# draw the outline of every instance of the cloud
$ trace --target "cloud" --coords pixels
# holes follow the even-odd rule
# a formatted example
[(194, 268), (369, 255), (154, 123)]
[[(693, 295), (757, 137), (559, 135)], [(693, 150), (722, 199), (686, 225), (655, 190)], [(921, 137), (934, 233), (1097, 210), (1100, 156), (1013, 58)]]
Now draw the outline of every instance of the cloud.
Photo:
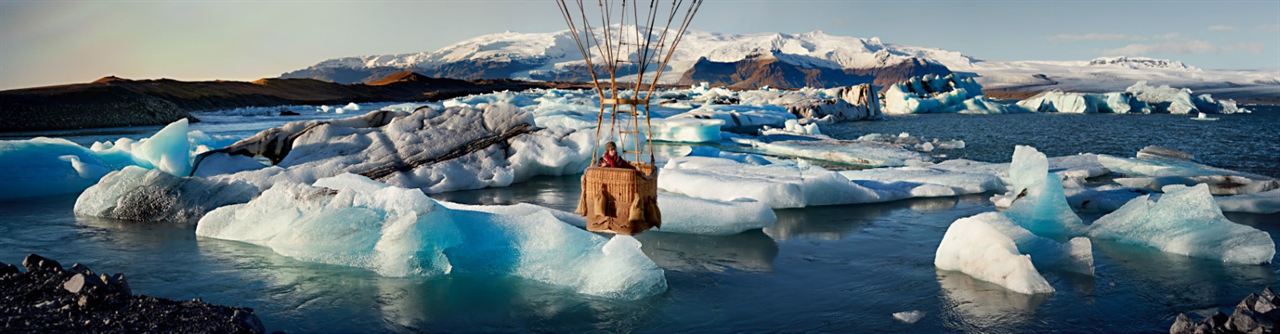
[(1227, 25), (1211, 25), (1207, 27), (1207, 30), (1211, 32), (1227, 32), (1234, 31), (1237, 29), (1235, 26)]
[(1263, 52), (1264, 46), (1260, 43), (1237, 43), (1226, 45), (1218, 45), (1201, 40), (1173, 40), (1155, 43), (1138, 43), (1130, 44), (1117, 48), (1103, 50), (1101, 54), (1109, 56), (1162, 54), (1197, 54), (1220, 53), (1235, 53), (1240, 52), (1258, 54)]
[(1124, 34), (1104, 33), (1087, 33), (1083, 34), (1059, 34), (1051, 36), (1049, 39), (1055, 41), (1109, 41), (1132, 40), (1139, 40), (1143, 38), (1140, 36)]
[(1263, 24), (1257, 26), (1257, 30), (1264, 32), (1280, 32), (1280, 24)]

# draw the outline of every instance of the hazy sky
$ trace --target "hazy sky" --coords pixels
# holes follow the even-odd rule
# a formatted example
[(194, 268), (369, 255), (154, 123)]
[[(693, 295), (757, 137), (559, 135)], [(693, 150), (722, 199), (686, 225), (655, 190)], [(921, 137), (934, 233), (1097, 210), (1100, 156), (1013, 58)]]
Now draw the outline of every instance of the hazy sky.
[[(129, 78), (223, 79), (246, 80), (274, 76), (330, 58), (355, 55), (404, 53), (431, 50), (481, 34), (507, 31), (544, 32), (564, 29), (552, 0), (510, 1), (347, 2), (343, 1), (174, 1), (0, 1), (0, 89), (89, 81), (109, 74)], [(983, 59), (1006, 60), (1082, 60), (1104, 55), (1140, 55), (1176, 59), (1198, 67), (1239, 69), (1280, 68), (1280, 0), (1220, 1), (819, 1), (709, 0), (693, 23), (693, 29), (736, 33), (824, 31), (831, 34), (882, 38), (885, 42), (950, 49)]]

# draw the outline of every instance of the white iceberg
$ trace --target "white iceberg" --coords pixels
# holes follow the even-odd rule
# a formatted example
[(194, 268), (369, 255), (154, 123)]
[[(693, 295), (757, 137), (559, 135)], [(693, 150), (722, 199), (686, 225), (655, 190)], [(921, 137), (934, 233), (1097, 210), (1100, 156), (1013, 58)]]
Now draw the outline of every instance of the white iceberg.
[(774, 226), (778, 218), (767, 204), (752, 200), (717, 201), (695, 198), (667, 193), (659, 193), (659, 205), (662, 216), (662, 225), (654, 231), (674, 233), (710, 235), (731, 235), (750, 230), (755, 230)]
[(1064, 92), (1055, 90), (1043, 92), (1029, 98), (1019, 101), (1017, 105), (1030, 111), (1039, 112), (1074, 113), (1114, 113), (1118, 114), (1137, 113), (1147, 114), (1152, 112), (1151, 108), (1144, 102), (1137, 99), (1131, 92), (1116, 92), (1100, 94), (1088, 93)]
[(1216, 100), (1208, 94), (1201, 94), (1194, 97), (1192, 90), (1185, 88), (1174, 88), (1167, 85), (1155, 86), (1150, 85), (1145, 81), (1139, 81), (1126, 88), (1126, 92), (1132, 94), (1138, 99), (1152, 106), (1159, 112), (1175, 114), (1212, 113), (1230, 114), (1237, 113), (1250, 113), (1247, 109), (1239, 108), (1234, 100)]
[(1089, 233), (1093, 238), (1114, 240), (1119, 242), (1155, 248), (1165, 252), (1203, 258), (1215, 259), (1230, 263), (1251, 264), (1270, 263), (1275, 254), (1275, 244), (1267, 232), (1232, 222), (1225, 217), (1205, 185), (1197, 185), (1193, 187), (1171, 186), (1161, 196), (1148, 195), (1135, 198), (1116, 211), (1100, 218), (1092, 224)]
[[(658, 187), (665, 191), (708, 200), (729, 202), (746, 199), (757, 201), (776, 209), (815, 206), (884, 202), (917, 197), (937, 197), (986, 192), (1002, 189), (993, 175), (934, 170), (923, 167), (892, 169), (876, 169), (861, 171), (832, 171), (803, 162), (776, 161), (767, 164), (749, 163), (728, 158), (689, 156), (669, 160), (659, 175)], [(893, 180), (898, 177), (907, 178), (903, 180)]]
[(74, 212), (78, 215), (147, 222), (190, 222), (200, 218), (208, 211), (223, 205), (247, 202), (259, 193), (259, 189), (244, 182), (224, 180), (213, 180), (197, 177), (180, 177), (156, 170), (145, 169), (137, 166), (127, 166), (121, 170), (110, 172), (80, 194), (74, 206)]
[[(1056, 291), (1044, 278), (1033, 264), (1031, 256), (1022, 254), (1014, 240), (1003, 231), (1018, 229), (1001, 214), (990, 212), (971, 217), (961, 218), (950, 225), (936, 251), (934, 264), (938, 269), (961, 272), (977, 279), (996, 284), (1015, 292), (1026, 294), (1051, 293)], [(1003, 229), (992, 224), (1005, 224)]]
[(769, 135), (758, 137), (739, 137), (732, 139), (735, 143), (748, 146), (759, 152), (777, 156), (794, 157), (871, 167), (889, 167), (904, 166), (914, 162), (925, 162), (931, 160), (928, 155), (908, 149), (902, 145), (875, 141), (820, 139), (788, 135)]
[(291, 184), (277, 185), (249, 203), (219, 207), (200, 220), (195, 233), (201, 237), (240, 241), (267, 247), (280, 254), (304, 261), (365, 268), (386, 276), (425, 276), (454, 274), (509, 275), (569, 288), (581, 293), (621, 299), (637, 299), (661, 293), (668, 287), (663, 273), (641, 250), (639, 242), (628, 236), (616, 236), (610, 239), (584, 231), (563, 221), (551, 210), (530, 205), (489, 207), (461, 205), (433, 200), (420, 191), (389, 186), (355, 175), (346, 174), (317, 181), (315, 185)]

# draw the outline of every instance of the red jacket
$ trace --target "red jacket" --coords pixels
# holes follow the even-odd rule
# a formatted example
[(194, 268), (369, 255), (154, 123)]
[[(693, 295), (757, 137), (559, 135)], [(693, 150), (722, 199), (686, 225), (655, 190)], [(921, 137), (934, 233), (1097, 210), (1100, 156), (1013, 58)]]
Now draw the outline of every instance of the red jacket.
[(626, 161), (619, 155), (615, 154), (611, 155), (607, 153), (601, 157), (598, 165), (599, 167), (622, 168), (635, 168)]

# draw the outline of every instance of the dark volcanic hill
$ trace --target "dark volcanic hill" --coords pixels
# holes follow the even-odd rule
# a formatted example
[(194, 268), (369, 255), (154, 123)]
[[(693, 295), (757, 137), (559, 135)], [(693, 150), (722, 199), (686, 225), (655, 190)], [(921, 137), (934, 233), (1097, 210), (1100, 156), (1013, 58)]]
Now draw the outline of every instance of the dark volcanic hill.
[(351, 102), (398, 101), (426, 101), (500, 90), (521, 90), (536, 87), (557, 86), (552, 83), (537, 83), (509, 80), (489, 80), (473, 81), (433, 78), (416, 73), (400, 71), (365, 84), (340, 84), (311, 79), (262, 79), (251, 82), (227, 81), (128, 80), (115, 77), (107, 77), (88, 83), (0, 91), (0, 132), (70, 129), (148, 125), (162, 125), (189, 116), (189, 112), (240, 107), (297, 104), (341, 104)]

